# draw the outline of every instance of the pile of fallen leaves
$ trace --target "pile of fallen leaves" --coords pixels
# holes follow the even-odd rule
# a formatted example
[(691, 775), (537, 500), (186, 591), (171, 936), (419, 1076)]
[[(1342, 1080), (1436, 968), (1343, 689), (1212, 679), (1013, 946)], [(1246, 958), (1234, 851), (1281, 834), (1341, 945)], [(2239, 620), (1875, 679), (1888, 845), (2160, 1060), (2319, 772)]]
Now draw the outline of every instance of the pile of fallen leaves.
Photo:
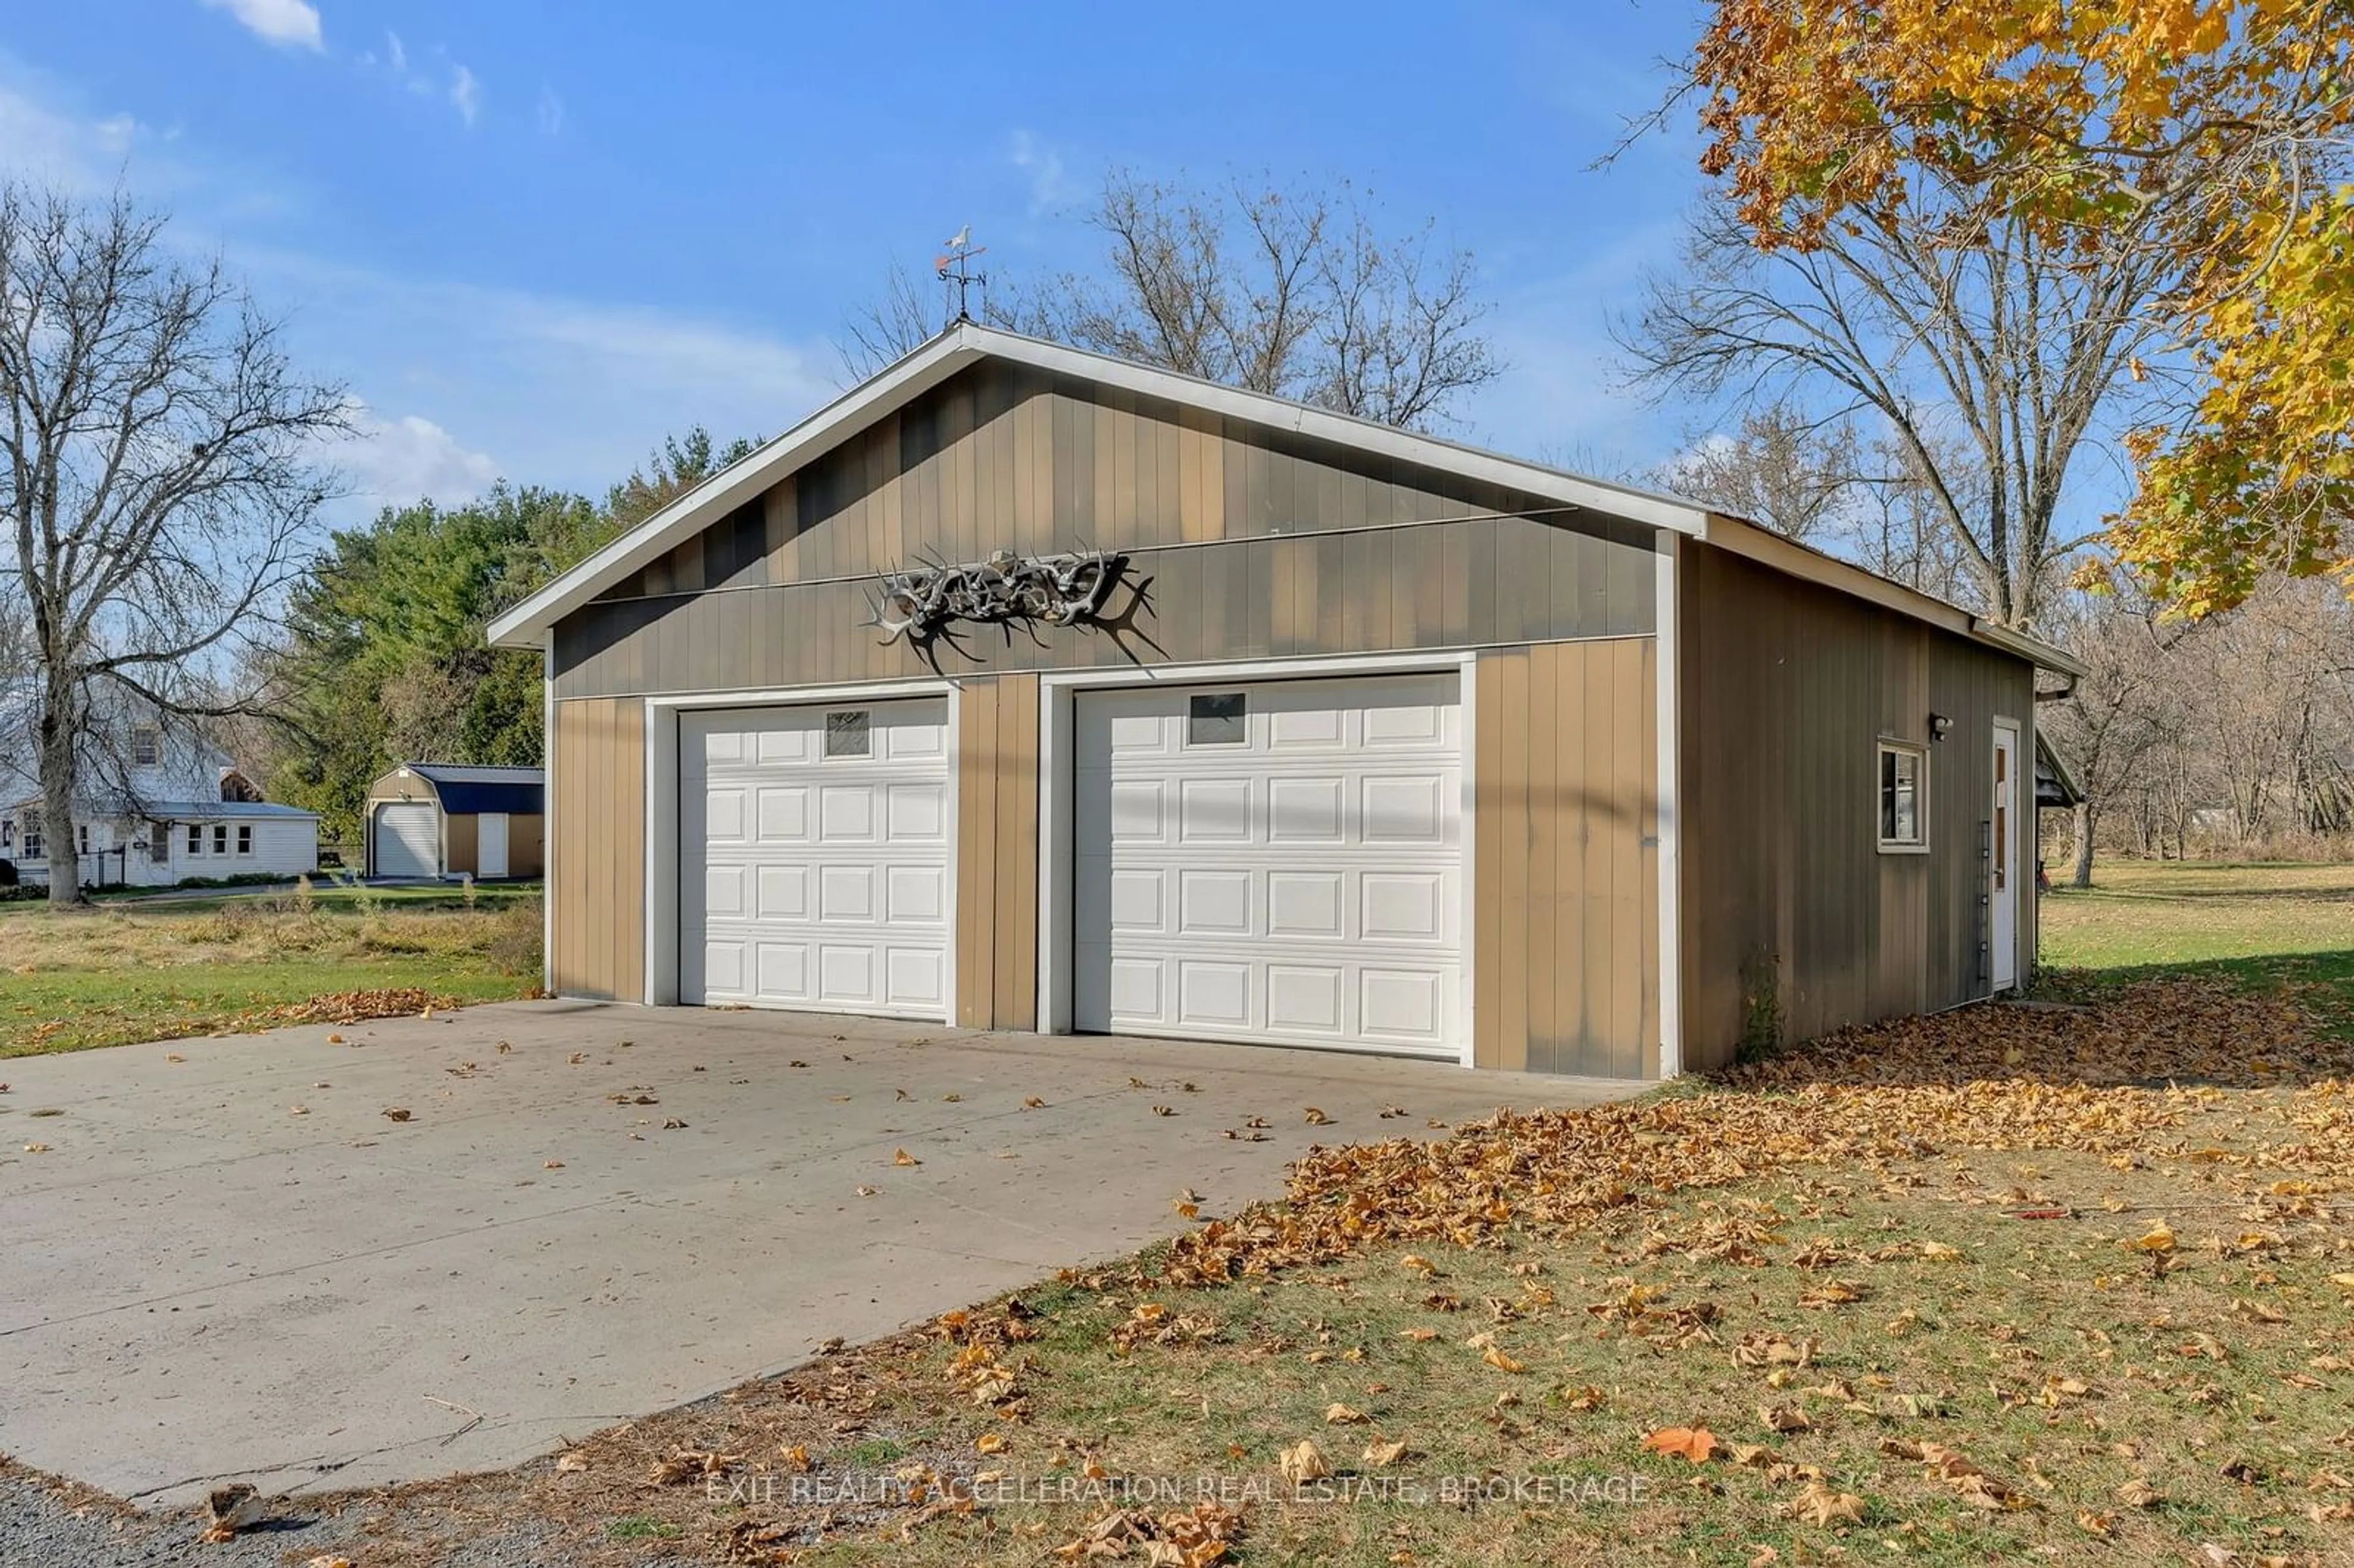
[(2115, 1156), (2161, 1146), (2226, 1089), (2298, 1086), (2287, 1116), (2302, 1135), (2297, 1142), (2192, 1153), (2242, 1165), (2336, 1175), (2354, 1155), (2346, 1084), (2354, 1078), (2354, 1044), (2325, 1038), (2296, 1006), (2211, 980), (2169, 980), (2136, 987), (2094, 1008), (1983, 1007), (1845, 1031), (1719, 1076), (1723, 1091), (1570, 1110), (1501, 1111), (1434, 1143), (1407, 1139), (1312, 1150), (1291, 1170), (1288, 1200), (1208, 1223), (1172, 1244), (1165, 1271), (1178, 1284), (1204, 1284), (1291, 1266), (1329, 1263), (1372, 1245), (1437, 1241), (1465, 1247), (1500, 1245), (1514, 1224), (1573, 1231), (1628, 1205), (1654, 1206), (1680, 1189), (1724, 1187), (1796, 1163), (1828, 1162), (1876, 1166), (1956, 1150), (2070, 1150)]
[(1104, 1558), (1137, 1560), (1165, 1568), (1205, 1568), (1226, 1558), (1230, 1545), (1242, 1535), (1243, 1522), (1240, 1512), (1206, 1499), (1192, 1509), (1155, 1514), (1142, 1510), (1114, 1510), (1095, 1520), (1079, 1537), (1053, 1550), (1053, 1556), (1073, 1562)]
[(334, 992), (270, 1009), (254, 1016), (287, 1024), (323, 1023), (343, 1024), (380, 1018), (430, 1014), (436, 1012), (455, 1010), (461, 1005), (458, 999), (411, 988)]

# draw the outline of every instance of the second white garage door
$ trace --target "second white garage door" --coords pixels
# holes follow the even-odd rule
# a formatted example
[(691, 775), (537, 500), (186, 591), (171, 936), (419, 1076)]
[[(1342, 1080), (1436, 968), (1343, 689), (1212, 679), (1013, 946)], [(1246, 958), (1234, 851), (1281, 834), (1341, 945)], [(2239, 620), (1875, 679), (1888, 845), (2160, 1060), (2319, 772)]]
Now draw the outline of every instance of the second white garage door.
[(684, 1003), (744, 1004), (939, 1019), (949, 1017), (949, 857), (951, 840), (945, 698), (850, 706), (769, 708), (683, 715), (680, 727), (680, 998)]
[(1083, 694), (1076, 722), (1074, 1020), (1084, 1030), (1365, 1049), (1451, 1057), (1461, 1054), (1462, 779), (1459, 681), (1453, 674)]

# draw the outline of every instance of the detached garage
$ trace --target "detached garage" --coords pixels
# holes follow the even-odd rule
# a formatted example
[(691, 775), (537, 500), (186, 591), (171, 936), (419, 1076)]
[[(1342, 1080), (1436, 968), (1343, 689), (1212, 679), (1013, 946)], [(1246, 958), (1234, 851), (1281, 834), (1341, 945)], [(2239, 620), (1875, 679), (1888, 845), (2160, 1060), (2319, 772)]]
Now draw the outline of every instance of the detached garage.
[(481, 879), (536, 877), (544, 871), (545, 774), (536, 768), (482, 767), (411, 762), (399, 767), (372, 783), (364, 809), (366, 874), (382, 878), (439, 878), (469, 875)]
[(494, 643), (545, 651), (549, 704), (549, 990), (576, 998), (874, 1013), (991, 1028), (1255, 1042), (1632, 1078), (1720, 1064), (1744, 1044), (1970, 1001), (2023, 983), (2035, 954), (2029, 838), (2037, 678), (2076, 673), (2059, 651), (1701, 506), (963, 322), (641, 524), (493, 622)]

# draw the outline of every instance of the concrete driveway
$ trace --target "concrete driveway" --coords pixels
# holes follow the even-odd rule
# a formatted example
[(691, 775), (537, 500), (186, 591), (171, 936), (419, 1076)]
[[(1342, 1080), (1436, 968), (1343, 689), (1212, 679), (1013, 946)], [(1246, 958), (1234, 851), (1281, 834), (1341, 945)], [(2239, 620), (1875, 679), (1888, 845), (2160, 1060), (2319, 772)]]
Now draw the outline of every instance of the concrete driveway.
[[(805, 1360), (826, 1340), (869, 1338), (1179, 1229), (1171, 1202), (1190, 1186), (1212, 1215), (1280, 1192), (1285, 1164), (1313, 1141), (1371, 1140), (1516, 1105), (1592, 1103), (1636, 1086), (1261, 1047), (970, 1033), (866, 1020), (542, 1002), (479, 1007), (452, 1015), (0, 1060), (0, 1453), (147, 1503), (179, 1502), (231, 1476), (276, 1490), (344, 1489), (514, 1464), (603, 1425), (671, 1406)], [(1269, 1123), (1263, 1143), (1225, 1138), (1256, 1114)]]

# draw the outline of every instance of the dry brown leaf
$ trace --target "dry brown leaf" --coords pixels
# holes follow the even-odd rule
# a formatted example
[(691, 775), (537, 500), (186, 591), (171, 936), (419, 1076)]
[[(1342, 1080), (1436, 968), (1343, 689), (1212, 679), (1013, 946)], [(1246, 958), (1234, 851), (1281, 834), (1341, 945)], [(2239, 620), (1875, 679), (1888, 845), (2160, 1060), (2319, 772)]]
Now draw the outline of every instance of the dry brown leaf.
[(902, 1167), (913, 1167), (923, 1163), (903, 1148), (895, 1150), (894, 1164)]
[(1758, 1414), (1761, 1422), (1772, 1430), (1785, 1434), (1813, 1430), (1813, 1423), (1804, 1411), (1793, 1405), (1784, 1405), (1770, 1408), (1760, 1407)]
[(1496, 1346), (1490, 1345), (1482, 1352), (1482, 1359), (1487, 1364), (1508, 1373), (1520, 1373), (1525, 1371), (1524, 1365)]
[(1313, 1106), (1305, 1108), (1304, 1118), (1307, 1125), (1315, 1126), (1330, 1125), (1331, 1118), (1321, 1109)]
[(1862, 1499), (1858, 1495), (1836, 1491), (1819, 1478), (1810, 1480), (1783, 1509), (1787, 1514), (1821, 1527), (1829, 1527), (1840, 1521), (1861, 1522)]
[(1006, 1440), (1001, 1434), (991, 1432), (982, 1435), (975, 1439), (974, 1446), (976, 1452), (985, 1455), (991, 1455), (1003, 1451), (1007, 1445)]
[(2142, 1478), (2133, 1478), (2116, 1489), (2114, 1494), (2119, 1501), (2137, 1509), (2156, 1508), (2165, 1500), (2164, 1495)]
[(1437, 1330), (1427, 1327), (1415, 1327), (1399, 1331), (1398, 1338), (1417, 1341), (1428, 1341), (1437, 1338)]
[(1368, 1468), (1384, 1468), (1395, 1464), (1405, 1457), (1408, 1451), (1408, 1445), (1404, 1439), (1393, 1442), (1373, 1441), (1367, 1446), (1362, 1456), (1362, 1461)]
[(1278, 1468), (1284, 1479), (1296, 1486), (1308, 1481), (1330, 1478), (1332, 1473), (1327, 1461), (1311, 1440), (1303, 1438), (1296, 1444), (1279, 1451)]
[(393, 1107), (385, 1108), (381, 1113), (385, 1118), (396, 1122), (407, 1122), (413, 1119), (413, 1113), (407, 1107)]
[(590, 1463), (586, 1454), (578, 1449), (561, 1454), (556, 1461), (555, 1468), (559, 1472), (570, 1473), (586, 1472), (590, 1467)]
[(1329, 1406), (1323, 1417), (1327, 1425), (1352, 1425), (1368, 1423), (1371, 1418), (1366, 1413), (1341, 1403), (1334, 1403)]

